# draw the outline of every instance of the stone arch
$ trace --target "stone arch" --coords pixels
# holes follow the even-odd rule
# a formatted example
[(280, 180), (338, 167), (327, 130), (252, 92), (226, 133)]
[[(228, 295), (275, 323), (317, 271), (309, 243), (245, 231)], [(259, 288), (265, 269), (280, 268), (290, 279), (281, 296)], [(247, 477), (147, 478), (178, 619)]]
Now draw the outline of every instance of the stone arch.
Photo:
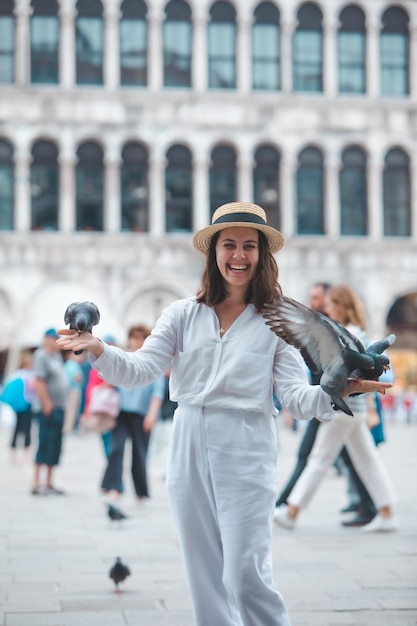
[(126, 306), (122, 317), (125, 330), (127, 331), (128, 327), (134, 324), (145, 323), (152, 328), (163, 310), (173, 302), (183, 297), (175, 288), (163, 285), (149, 285), (149, 286), (134, 294)]
[(391, 306), (387, 315), (387, 326), (390, 332), (394, 332), (397, 336), (396, 346), (399, 348), (405, 348), (417, 350), (417, 287), (415, 291), (411, 291), (404, 295), (398, 297)]
[(65, 328), (64, 319), (65, 310), (69, 304), (73, 302), (92, 301), (98, 306), (101, 317), (100, 321), (93, 333), (100, 337), (106, 334), (119, 335), (123, 334), (106, 296), (100, 290), (96, 290), (87, 285), (73, 282), (58, 282), (44, 285), (27, 305), (27, 309), (30, 313), (31, 323), (27, 325), (23, 325), (19, 332), (19, 338), (18, 342), (20, 346), (36, 346), (41, 343), (44, 331), (50, 327)]
[(417, 288), (395, 298), (395, 300), (388, 311), (386, 322), (388, 330), (396, 335), (396, 341), (393, 348), (390, 352), (390, 356), (394, 371), (396, 381), (401, 387), (417, 386)]
[(0, 382), (4, 377), (10, 347), (13, 342), (13, 335), (15, 331), (15, 325), (12, 305), (8, 296), (4, 290), (0, 289), (0, 320), (2, 331), (0, 335)]

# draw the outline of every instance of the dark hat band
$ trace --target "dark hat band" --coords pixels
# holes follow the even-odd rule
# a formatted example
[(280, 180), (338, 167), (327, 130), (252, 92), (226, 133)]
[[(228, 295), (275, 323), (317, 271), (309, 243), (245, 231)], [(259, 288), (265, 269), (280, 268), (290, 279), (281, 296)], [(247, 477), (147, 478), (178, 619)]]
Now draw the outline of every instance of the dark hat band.
[(246, 212), (236, 213), (231, 213), (225, 214), (221, 216), (212, 223), (212, 225), (215, 225), (223, 223), (238, 222), (244, 222), (262, 225), (266, 226), (266, 221), (261, 218), (260, 216)]

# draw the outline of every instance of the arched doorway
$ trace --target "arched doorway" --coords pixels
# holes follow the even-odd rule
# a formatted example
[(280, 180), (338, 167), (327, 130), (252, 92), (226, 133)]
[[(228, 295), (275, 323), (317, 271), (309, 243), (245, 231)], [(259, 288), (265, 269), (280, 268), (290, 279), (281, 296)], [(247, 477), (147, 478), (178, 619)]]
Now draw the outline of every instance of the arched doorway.
[(397, 338), (390, 355), (396, 379), (399, 385), (406, 387), (413, 385), (417, 386), (417, 290), (400, 297), (394, 302), (389, 311), (387, 317), (387, 327), (389, 331), (394, 333)]

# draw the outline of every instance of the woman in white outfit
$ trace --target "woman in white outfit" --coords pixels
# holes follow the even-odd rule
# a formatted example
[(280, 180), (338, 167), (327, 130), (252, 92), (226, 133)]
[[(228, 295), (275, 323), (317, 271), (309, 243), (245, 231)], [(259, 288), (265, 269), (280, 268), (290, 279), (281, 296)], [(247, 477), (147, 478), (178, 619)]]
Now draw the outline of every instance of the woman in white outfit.
[[(347, 449), (353, 465), (372, 498), (378, 511), (374, 519), (361, 528), (365, 532), (397, 530), (398, 524), (393, 512), (394, 493), (391, 482), (369, 429), (367, 420), (368, 416), (366, 395), (360, 395), (349, 399), (349, 405), (354, 414), (354, 418), (342, 413), (336, 413), (331, 422), (321, 425), (306, 468), (289, 497), (287, 505), (276, 509), (274, 519), (278, 524), (287, 528), (294, 528), (299, 513), (309, 504), (326, 472), (336, 459), (344, 445)], [(340, 285), (329, 289), (325, 297), (325, 313), (346, 328), (366, 346), (365, 319), (360, 301), (354, 292), (348, 286)], [(374, 401), (372, 394), (368, 400), (372, 405)]]
[[(211, 226), (196, 232), (193, 245), (207, 257), (198, 296), (175, 302), (164, 311), (141, 350), (133, 354), (105, 345), (88, 333), (77, 334), (67, 330), (58, 343), (69, 350), (88, 349), (93, 366), (107, 381), (124, 386), (146, 385), (172, 367), (170, 381), (170, 396), (177, 404), (168, 454), (167, 485), (189, 585), (196, 624), (200, 626), (288, 626), (290, 622), (284, 602), (272, 579), (271, 543), (274, 505), (276, 497), (276, 443), (274, 422), (273, 389), (283, 405), (297, 419), (311, 419), (315, 414), (329, 420), (333, 414), (329, 396), (319, 387), (310, 386), (299, 353), (271, 332), (261, 313), (263, 305), (280, 296), (277, 265), (273, 256), (283, 245), (283, 235), (267, 225), (264, 210), (253, 204), (236, 202), (224, 205), (214, 213)], [(364, 387), (362, 382), (346, 389), (346, 395)], [(381, 391), (386, 387), (372, 384), (372, 389)]]

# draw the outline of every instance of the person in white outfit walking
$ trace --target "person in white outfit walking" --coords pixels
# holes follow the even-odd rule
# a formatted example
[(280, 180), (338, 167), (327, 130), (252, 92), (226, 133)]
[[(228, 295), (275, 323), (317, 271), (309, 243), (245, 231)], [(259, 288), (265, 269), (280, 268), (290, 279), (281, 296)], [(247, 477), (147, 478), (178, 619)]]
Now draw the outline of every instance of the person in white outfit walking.
[[(294, 528), (299, 514), (310, 502), (326, 473), (345, 445), (353, 465), (376, 505), (378, 512), (374, 519), (362, 527), (363, 532), (392, 531), (397, 529), (398, 523), (393, 511), (394, 493), (391, 482), (369, 429), (367, 421), (368, 414), (367, 401), (373, 406), (375, 401), (372, 394), (367, 398), (364, 394), (349, 399), (349, 405), (354, 414), (354, 418), (340, 412), (335, 414), (331, 422), (323, 424), (320, 428), (305, 470), (287, 500), (288, 504), (277, 508), (274, 515), (275, 523), (290, 529)], [(365, 318), (359, 298), (348, 286), (342, 285), (330, 288), (325, 296), (325, 313), (346, 328), (366, 346)]]
[[(197, 626), (289, 626), (290, 621), (284, 602), (273, 581), (271, 548), (274, 506), (277, 493), (276, 466), (277, 445), (274, 421), (273, 390), (277, 393), (283, 406), (297, 419), (311, 419), (315, 414), (329, 420), (334, 414), (329, 397), (321, 388), (310, 386), (299, 352), (271, 332), (262, 315), (263, 305), (281, 296), (275, 253), (284, 245), (281, 233), (267, 225), (264, 210), (255, 204), (237, 202), (224, 205), (215, 211), (211, 225), (197, 232), (193, 240), (195, 248), (207, 257), (198, 296), (175, 302), (164, 311), (140, 351), (130, 353), (106, 345), (88, 333), (78, 334), (68, 330), (60, 331), (65, 336), (58, 341), (61, 347), (89, 350), (91, 363), (109, 383), (127, 386), (146, 385), (172, 367), (170, 379), (170, 398), (179, 404), (174, 416), (167, 462), (167, 486), (186, 571)], [(389, 385), (362, 382), (351, 384), (344, 395), (370, 388), (380, 392)]]

